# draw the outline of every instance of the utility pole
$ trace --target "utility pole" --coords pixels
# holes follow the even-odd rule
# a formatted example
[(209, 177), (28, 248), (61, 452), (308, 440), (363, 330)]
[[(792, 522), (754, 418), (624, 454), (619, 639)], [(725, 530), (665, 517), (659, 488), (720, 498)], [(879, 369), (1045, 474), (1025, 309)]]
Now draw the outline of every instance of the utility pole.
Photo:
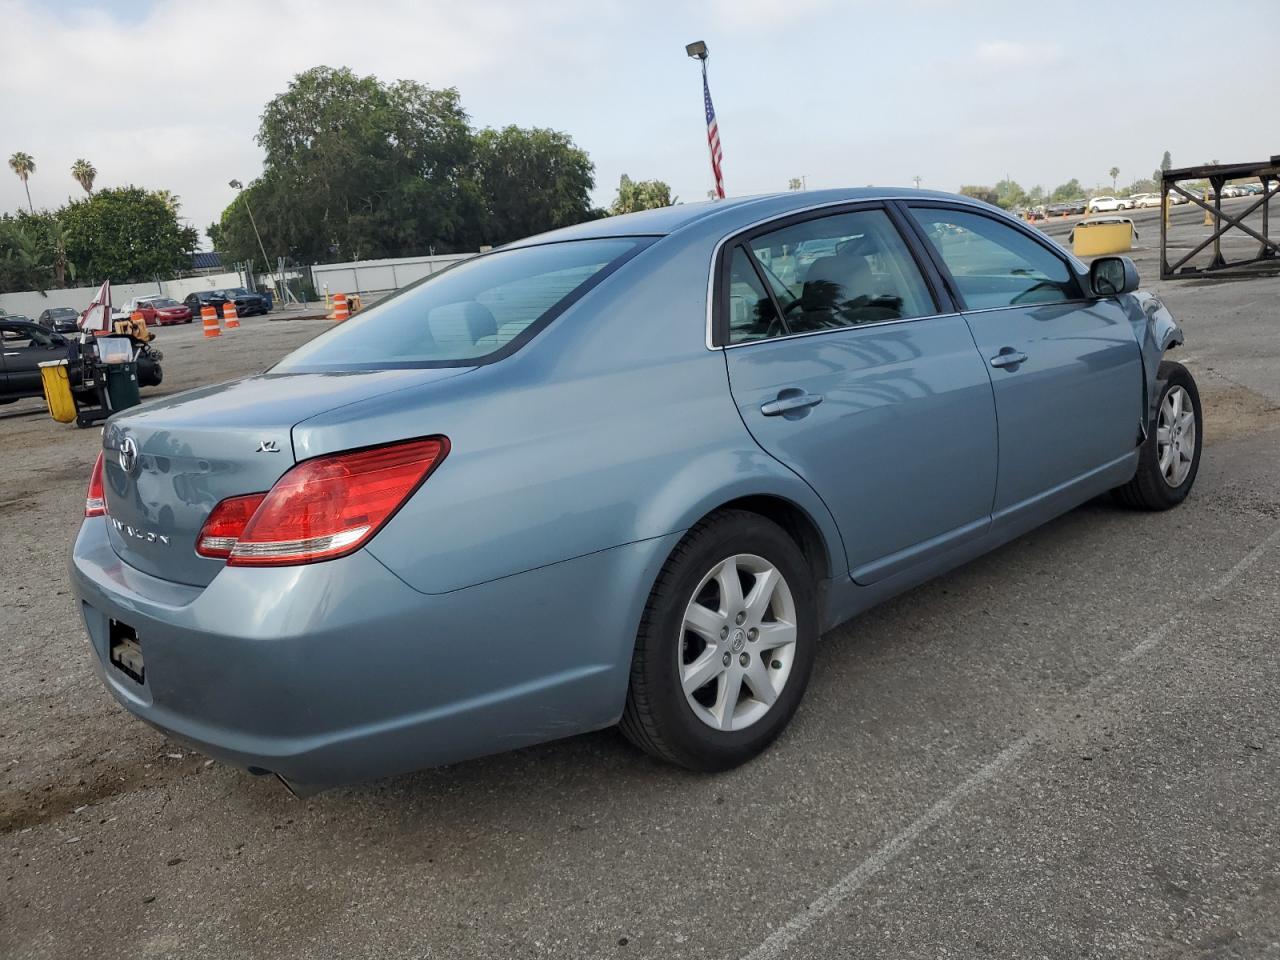
[(915, 175), (912, 179), (913, 179), (916, 189), (919, 189), (923, 178), (919, 175)]
[[(239, 195), (245, 204), (260, 250), (264, 258), (264, 268), (269, 269), (271, 261), (266, 254), (264, 246), (247, 198), (244, 193), (243, 185), (237, 178), (228, 182), (230, 187), (239, 191)], [(281, 281), (273, 274), (273, 279), (277, 287), (277, 294), (284, 300)]]

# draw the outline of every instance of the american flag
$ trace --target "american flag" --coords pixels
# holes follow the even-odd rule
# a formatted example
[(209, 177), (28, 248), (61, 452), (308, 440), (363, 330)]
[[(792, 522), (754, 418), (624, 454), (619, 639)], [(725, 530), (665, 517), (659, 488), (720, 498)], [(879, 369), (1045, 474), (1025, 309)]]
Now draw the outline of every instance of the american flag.
[(704, 96), (708, 138), (712, 167), (715, 179), (716, 196), (722, 200), (725, 195), (721, 164), (723, 159), (723, 155), (715, 112), (709, 90), (704, 66), (703, 74)]

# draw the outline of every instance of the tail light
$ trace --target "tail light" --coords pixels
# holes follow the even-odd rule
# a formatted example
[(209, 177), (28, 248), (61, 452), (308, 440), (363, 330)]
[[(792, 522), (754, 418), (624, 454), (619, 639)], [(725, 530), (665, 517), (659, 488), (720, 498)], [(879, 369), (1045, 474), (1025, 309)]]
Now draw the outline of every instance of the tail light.
[(412, 495), (449, 452), (448, 438), (435, 437), (306, 460), (286, 472), (267, 493), (230, 498), (219, 503), (206, 521), (197, 542), (197, 552), (206, 557), (225, 557), (231, 566), (268, 566), (304, 564), (346, 556), (366, 544)]
[(92, 469), (86, 496), (84, 516), (88, 518), (106, 515), (103, 475), (104, 467), (104, 454), (100, 451)]
[(218, 503), (202, 527), (197, 543), (196, 552), (202, 556), (218, 559), (227, 559), (254, 513), (266, 498), (268, 494), (259, 493), (230, 498)]

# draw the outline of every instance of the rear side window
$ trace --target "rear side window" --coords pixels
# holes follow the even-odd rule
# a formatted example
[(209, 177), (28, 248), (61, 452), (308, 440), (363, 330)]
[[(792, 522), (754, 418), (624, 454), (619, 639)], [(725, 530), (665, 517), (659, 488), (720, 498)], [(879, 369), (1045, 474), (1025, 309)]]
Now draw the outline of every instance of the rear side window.
[(940, 208), (915, 207), (911, 211), (952, 275), (968, 310), (1059, 302), (1081, 298), (1079, 285), (1063, 259), (1017, 229), (980, 214)]
[(508, 355), (615, 268), (653, 240), (646, 237), (583, 240), (519, 248), (476, 257), (404, 289), (290, 354), (273, 369), (278, 372), (367, 369), (421, 366), (464, 366)]
[(736, 246), (730, 264), (729, 291), (729, 343), (750, 342), (778, 335), (782, 332), (776, 308), (773, 301), (750, 262), (749, 255), (742, 246)]

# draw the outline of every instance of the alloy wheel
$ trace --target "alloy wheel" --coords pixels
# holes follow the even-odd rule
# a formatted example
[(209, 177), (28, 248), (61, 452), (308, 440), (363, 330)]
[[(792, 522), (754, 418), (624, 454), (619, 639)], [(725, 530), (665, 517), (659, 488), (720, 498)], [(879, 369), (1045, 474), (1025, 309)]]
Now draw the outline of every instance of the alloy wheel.
[(1191, 468), (1196, 451), (1197, 431), (1194, 406), (1186, 389), (1176, 384), (1166, 394), (1161, 404), (1157, 425), (1157, 452), (1160, 472), (1167, 485), (1176, 488), (1184, 482)]
[(703, 576), (686, 607), (678, 651), (680, 684), (690, 707), (701, 722), (719, 731), (739, 731), (757, 722), (768, 712), (785, 688), (794, 661), (797, 633), (795, 600), (783, 574), (770, 562), (754, 554), (738, 554), (722, 560)]

